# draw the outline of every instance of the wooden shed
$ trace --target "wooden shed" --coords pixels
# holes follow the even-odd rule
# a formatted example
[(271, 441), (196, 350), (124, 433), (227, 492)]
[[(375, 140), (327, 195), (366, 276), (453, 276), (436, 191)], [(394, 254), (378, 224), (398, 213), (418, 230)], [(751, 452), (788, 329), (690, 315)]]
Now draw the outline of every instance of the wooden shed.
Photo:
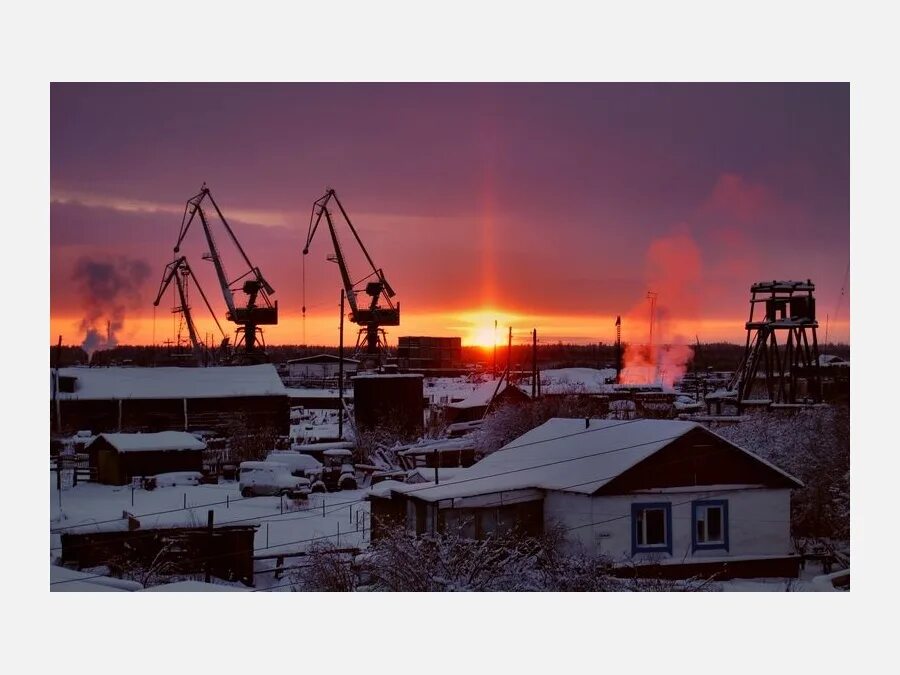
[(98, 482), (113, 485), (124, 485), (130, 483), (132, 478), (171, 472), (188, 471), (202, 472), (203, 466), (203, 452), (207, 445), (191, 434), (183, 432), (167, 431), (158, 433), (118, 434), (101, 434), (87, 446), (91, 467), (95, 468)]

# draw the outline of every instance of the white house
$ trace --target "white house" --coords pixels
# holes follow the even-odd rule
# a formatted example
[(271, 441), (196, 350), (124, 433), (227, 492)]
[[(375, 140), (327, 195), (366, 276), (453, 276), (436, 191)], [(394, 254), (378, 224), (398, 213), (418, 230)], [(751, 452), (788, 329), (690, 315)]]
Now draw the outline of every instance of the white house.
[(690, 576), (717, 571), (724, 577), (796, 576), (800, 559), (794, 554), (790, 534), (790, 494), (803, 484), (772, 464), (693, 422), (640, 419), (636, 420), (556, 419), (539, 426), (471, 467), (427, 483), (383, 486), (371, 496), (373, 519), (400, 521), (419, 534), (459, 527), (471, 537), (482, 538), (495, 530), (516, 527), (535, 534), (555, 525), (564, 529), (568, 547), (608, 556), (627, 568), (649, 566), (669, 576)]

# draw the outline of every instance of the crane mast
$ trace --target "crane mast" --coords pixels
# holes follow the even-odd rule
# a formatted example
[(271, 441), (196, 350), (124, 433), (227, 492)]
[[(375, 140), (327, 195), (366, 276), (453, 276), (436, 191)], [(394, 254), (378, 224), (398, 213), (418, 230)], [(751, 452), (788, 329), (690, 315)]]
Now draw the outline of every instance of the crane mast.
[[(325, 195), (316, 200), (313, 205), (306, 244), (303, 249), (303, 255), (307, 255), (316, 232), (324, 217), (328, 228), (334, 251), (327, 259), (337, 263), (350, 309), (350, 321), (361, 327), (357, 347), (364, 340), (366, 354), (370, 360), (378, 361), (380, 352), (385, 348), (381, 338), (384, 326), (397, 326), (400, 322), (400, 305), (392, 302), (395, 292), (386, 279), (382, 269), (376, 266), (333, 188), (328, 188)], [(328, 206), (332, 201), (336, 204), (341, 215), (353, 235), (371, 270), (367, 275), (354, 283), (337, 232), (333, 215)], [(360, 306), (358, 296), (362, 292), (370, 298), (366, 305)]]
[[(153, 303), (154, 306), (158, 306), (164, 294), (174, 280), (179, 299), (181, 305), (174, 311), (180, 311), (183, 316), (188, 329), (189, 337), (194, 355), (199, 365), (206, 365), (212, 358), (208, 348), (199, 338), (195, 323), (188, 300), (187, 287), (187, 279), (194, 276), (185, 256), (182, 256), (167, 265), (163, 274), (158, 293)], [(194, 277), (196, 286), (207, 308), (210, 312), (223, 338), (223, 343), (227, 343), (227, 339), (200, 284)]]

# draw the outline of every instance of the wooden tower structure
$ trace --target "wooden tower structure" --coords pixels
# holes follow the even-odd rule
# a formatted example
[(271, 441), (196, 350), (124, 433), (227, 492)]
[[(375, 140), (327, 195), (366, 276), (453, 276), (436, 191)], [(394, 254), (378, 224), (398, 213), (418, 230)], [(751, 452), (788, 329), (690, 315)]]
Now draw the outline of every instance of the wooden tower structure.
[(735, 393), (739, 412), (743, 404), (752, 400), (766, 400), (772, 403), (816, 403), (821, 401), (821, 386), (814, 291), (816, 286), (810, 281), (773, 281), (758, 282), (751, 286), (750, 315), (746, 326), (747, 334), (744, 356), (727, 389)]

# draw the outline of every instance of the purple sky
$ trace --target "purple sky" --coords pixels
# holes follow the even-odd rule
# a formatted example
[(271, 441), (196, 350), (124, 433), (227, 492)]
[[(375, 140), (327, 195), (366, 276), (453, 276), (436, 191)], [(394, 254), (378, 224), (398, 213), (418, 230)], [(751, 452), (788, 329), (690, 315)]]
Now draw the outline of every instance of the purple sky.
[[(659, 290), (661, 313), (671, 321), (671, 336), (740, 339), (746, 316), (749, 284), (765, 278), (810, 278), (817, 283), (821, 322), (836, 306), (849, 260), (849, 85), (822, 84), (292, 84), (162, 85), (60, 84), (51, 87), (51, 339), (61, 332), (68, 343), (80, 343), (86, 319), (108, 310), (74, 275), (81, 260), (121, 265), (144, 261), (152, 272), (121, 298), (127, 309), (121, 340), (147, 341), (152, 299), (176, 238), (184, 202), (206, 181), (251, 257), (275, 286), (285, 322), (272, 335), (272, 342), (301, 342), (296, 319), (301, 302), (300, 257), (312, 202), (330, 185), (338, 192), (372, 254), (398, 292), (406, 321), (395, 332), (464, 333), (459, 316), (488, 309), (541, 318), (544, 335), (578, 339), (608, 339), (593, 322), (640, 311), (647, 289)], [(325, 323), (311, 325), (308, 342), (330, 341), (331, 313), (340, 284), (336, 268), (324, 261), (330, 243), (321, 231), (307, 261), (307, 307)], [(201, 260), (200, 231), (191, 233), (206, 293), (215, 292), (213, 274)], [(831, 337), (849, 338), (847, 325), (837, 324)], [(849, 317), (849, 294), (841, 304), (840, 321)]]

